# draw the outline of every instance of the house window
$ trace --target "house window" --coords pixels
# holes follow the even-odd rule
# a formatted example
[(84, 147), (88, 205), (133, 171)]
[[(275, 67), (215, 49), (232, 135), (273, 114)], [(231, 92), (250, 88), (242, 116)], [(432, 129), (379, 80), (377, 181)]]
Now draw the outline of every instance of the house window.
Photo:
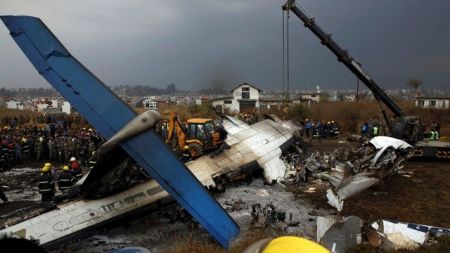
[(232, 104), (232, 100), (226, 100), (225, 99), (224, 104)]
[(261, 110), (267, 110), (268, 108), (269, 107), (265, 104), (261, 104), (260, 106)]
[(242, 90), (242, 99), (250, 99), (250, 88), (248, 87), (243, 87)]
[(435, 100), (431, 100), (430, 103), (431, 108), (432, 107), (436, 107), (436, 101)]
[(424, 107), (424, 100), (418, 100), (418, 106), (420, 107)]

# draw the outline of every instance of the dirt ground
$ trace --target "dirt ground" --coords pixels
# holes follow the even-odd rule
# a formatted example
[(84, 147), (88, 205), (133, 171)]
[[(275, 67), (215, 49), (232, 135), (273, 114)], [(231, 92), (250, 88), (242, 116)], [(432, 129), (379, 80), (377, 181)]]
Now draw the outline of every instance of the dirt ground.
[[(383, 184), (372, 187), (367, 190), (352, 197), (345, 201), (344, 208), (341, 214), (345, 216), (352, 215), (358, 216), (363, 219), (366, 223), (370, 223), (380, 219), (393, 220), (403, 222), (422, 224), (447, 228), (450, 227), (450, 161), (431, 161), (411, 160), (405, 164), (403, 171), (406, 173), (402, 175), (395, 175), (383, 182)], [(330, 208), (326, 202), (325, 194), (328, 186), (320, 182), (306, 185), (295, 189), (290, 189), (298, 196), (306, 200), (317, 208)], [(450, 237), (443, 237), (439, 242), (438, 246), (434, 245), (419, 248), (417, 251), (397, 251), (400, 252), (450, 252)], [(328, 152), (345, 144), (336, 140), (323, 140), (322, 143), (313, 142), (310, 151)], [(359, 247), (351, 252), (379, 252), (375, 248), (366, 245)], [(316, 187), (316, 192), (304, 192), (308, 187)]]

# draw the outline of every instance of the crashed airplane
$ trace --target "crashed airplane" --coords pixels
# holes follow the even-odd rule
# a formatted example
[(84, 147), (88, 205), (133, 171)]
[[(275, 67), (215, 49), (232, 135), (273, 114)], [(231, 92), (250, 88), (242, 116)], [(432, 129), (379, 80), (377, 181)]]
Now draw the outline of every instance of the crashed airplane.
[[(131, 168), (126, 154), (119, 148), (115, 148), (98, 159), (95, 167), (80, 182), (78, 186), (83, 199), (66, 200), (56, 205), (43, 208), (40, 204), (36, 209), (27, 209), (27, 215), (21, 216), (22, 212), (11, 213), (4, 221), (2, 234), (10, 234), (31, 239), (38, 240), (41, 245), (50, 246), (69, 241), (110, 222), (134, 213), (153, 208), (169, 201), (169, 195), (155, 180), (150, 179), (135, 168)], [(223, 122), (224, 127), (228, 134), (225, 141), (230, 147), (214, 157), (204, 156), (185, 164), (206, 188), (213, 190), (218, 188), (222, 189), (227, 182), (239, 177), (251, 176), (256, 170), (262, 168), (265, 179), (270, 182), (283, 180), (286, 172), (286, 165), (280, 158), (283, 150), (295, 144), (295, 139), (293, 131), (269, 119), (250, 125), (227, 115)], [(99, 150), (106, 150), (104, 145)], [(108, 141), (105, 146), (110, 146)]]
[[(248, 178), (261, 169), (267, 183), (284, 182), (291, 167), (284, 158), (288, 149), (297, 154), (303, 152), (298, 134), (301, 128), (291, 121), (283, 122), (274, 116), (251, 125), (229, 116), (222, 115), (224, 129), (228, 133), (225, 141), (230, 147), (214, 156), (203, 156), (184, 165), (171, 153), (150, 128), (158, 121), (160, 115), (152, 112), (137, 116), (104, 85), (74, 58), (39, 19), (28, 17), (1, 16), (15, 40), (39, 72), (109, 141), (97, 151), (97, 164), (79, 183), (74, 189), (55, 203), (41, 204), (0, 217), (2, 221), (0, 234), (7, 234), (38, 241), (40, 245), (51, 246), (82, 236), (101, 226), (136, 213), (141, 213), (165, 203), (171, 197), (181, 204), (197, 221), (211, 233), (222, 246), (228, 247), (231, 240), (239, 231), (236, 224), (205, 189), (223, 191), (225, 184), (231, 181)], [(361, 164), (368, 164), (368, 170), (344, 170), (338, 179), (329, 201), (338, 209), (342, 209), (344, 199), (369, 187), (385, 176), (399, 168), (404, 157), (402, 150), (409, 150), (410, 146), (402, 141), (391, 138), (387, 139), (375, 139), (371, 141), (370, 155), (357, 160)], [(131, 157), (139, 166), (130, 161)]]
[[(41, 75), (49, 81), (108, 141), (97, 151), (98, 159), (97, 164), (67, 196), (61, 196), (57, 202), (27, 208), (1, 217), (3, 222), (1, 233), (39, 241), (40, 245), (50, 246), (73, 238), (104, 224), (145, 209), (151, 204), (162, 203), (169, 195), (179, 203), (204, 227), (209, 231), (222, 246), (228, 247), (231, 239), (236, 236), (239, 230), (236, 224), (203, 187), (215, 189), (235, 177), (251, 174), (255, 166), (262, 167), (267, 181), (276, 182), (284, 176), (285, 166), (280, 157), (283, 149), (289, 147), (294, 141), (293, 127), (287, 128), (272, 120), (268, 119), (250, 126), (241, 121), (231, 117), (225, 117), (224, 126), (228, 134), (226, 141), (230, 147), (214, 157), (204, 156), (185, 165), (190, 170), (185, 170), (182, 164), (159, 139), (150, 128), (156, 123), (160, 116), (151, 111), (137, 116), (102, 83), (73, 57), (39, 19), (31, 17), (0, 16), (14, 39)], [(137, 162), (140, 167), (132, 169), (129, 165), (128, 156)]]
[[(69, 101), (84, 118), (106, 139), (112, 139), (108, 148), (103, 149), (113, 148), (118, 145), (141, 166), (143, 170), (155, 180), (209, 232), (223, 247), (227, 248), (234, 237), (240, 232), (236, 223), (207, 191), (194, 175), (171, 152), (153, 131), (145, 129), (150, 125), (150, 115), (136, 117), (135, 112), (116, 96), (110, 89), (88, 70), (74, 57), (70, 53), (38, 18), (25, 16), (0, 16), (0, 18), (9, 30), (12, 37), (36, 69), (65, 99)], [(13, 231), (27, 238), (42, 239), (42, 244), (53, 240), (80, 228), (73, 228), (72, 224), (88, 227), (97, 221), (102, 221), (110, 215), (105, 212), (101, 213), (97, 202), (88, 202), (82, 201), (73, 204), (67, 204), (63, 210), (72, 212), (70, 218), (57, 210), (41, 215), (30, 220), (28, 224), (38, 227), (40, 231), (31, 229), (28, 225)], [(62, 222), (57, 225), (45, 223), (50, 219)], [(127, 202), (136, 208), (135, 198)], [(85, 204), (89, 204), (87, 209), (79, 208)], [(129, 127), (135, 127), (138, 131), (130, 130)], [(54, 232), (44, 230), (52, 228)], [(129, 209), (123, 208), (124, 213)], [(54, 217), (44, 218), (49, 215)]]

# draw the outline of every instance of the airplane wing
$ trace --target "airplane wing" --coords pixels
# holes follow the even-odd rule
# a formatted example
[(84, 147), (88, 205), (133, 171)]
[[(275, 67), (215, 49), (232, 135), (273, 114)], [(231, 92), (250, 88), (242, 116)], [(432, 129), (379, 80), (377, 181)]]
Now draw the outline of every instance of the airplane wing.
[[(107, 139), (111, 137), (137, 115), (105, 85), (70, 54), (39, 18), (25, 16), (0, 16), (0, 19), (4, 22), (13, 38), (40, 74), (66, 99), (74, 106), (81, 115)], [(239, 230), (238, 226), (186, 167), (174, 156), (152, 131), (147, 131), (120, 144), (123, 149), (137, 162), (178, 202), (204, 227), (209, 231), (222, 246), (228, 247), (231, 239), (237, 235)]]

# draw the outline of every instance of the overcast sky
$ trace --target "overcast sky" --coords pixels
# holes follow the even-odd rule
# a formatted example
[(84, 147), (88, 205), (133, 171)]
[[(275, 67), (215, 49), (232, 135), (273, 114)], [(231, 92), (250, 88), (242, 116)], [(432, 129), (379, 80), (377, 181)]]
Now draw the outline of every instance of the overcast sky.
[[(74, 1), (52, 0), (0, 0), (0, 15), (30, 15), (40, 17), (76, 58), (108, 85), (143, 84), (160, 87), (174, 82), (179, 89), (195, 89), (219, 86), (229, 88), (243, 82), (250, 82), (263, 89), (282, 89), (282, 15), (281, 6), (285, 1), (271, 0), (164, 0), (159, 1), (139, 0), (80, 0)], [(302, 0), (296, 4), (314, 17), (323, 30), (331, 34), (341, 47), (348, 50), (377, 82), (386, 88), (406, 88), (407, 80), (414, 77), (423, 80), (423, 87), (450, 89), (450, 1), (446, 0)], [(317, 85), (324, 89), (353, 89), (356, 85), (356, 79), (318, 40), (310, 31), (303, 27), (299, 19), (294, 16), (290, 19), (291, 69), (291, 89), (310, 89)], [(0, 22), (0, 87), (51, 87), (48, 83), (38, 74), (11, 38), (5, 26)]]

